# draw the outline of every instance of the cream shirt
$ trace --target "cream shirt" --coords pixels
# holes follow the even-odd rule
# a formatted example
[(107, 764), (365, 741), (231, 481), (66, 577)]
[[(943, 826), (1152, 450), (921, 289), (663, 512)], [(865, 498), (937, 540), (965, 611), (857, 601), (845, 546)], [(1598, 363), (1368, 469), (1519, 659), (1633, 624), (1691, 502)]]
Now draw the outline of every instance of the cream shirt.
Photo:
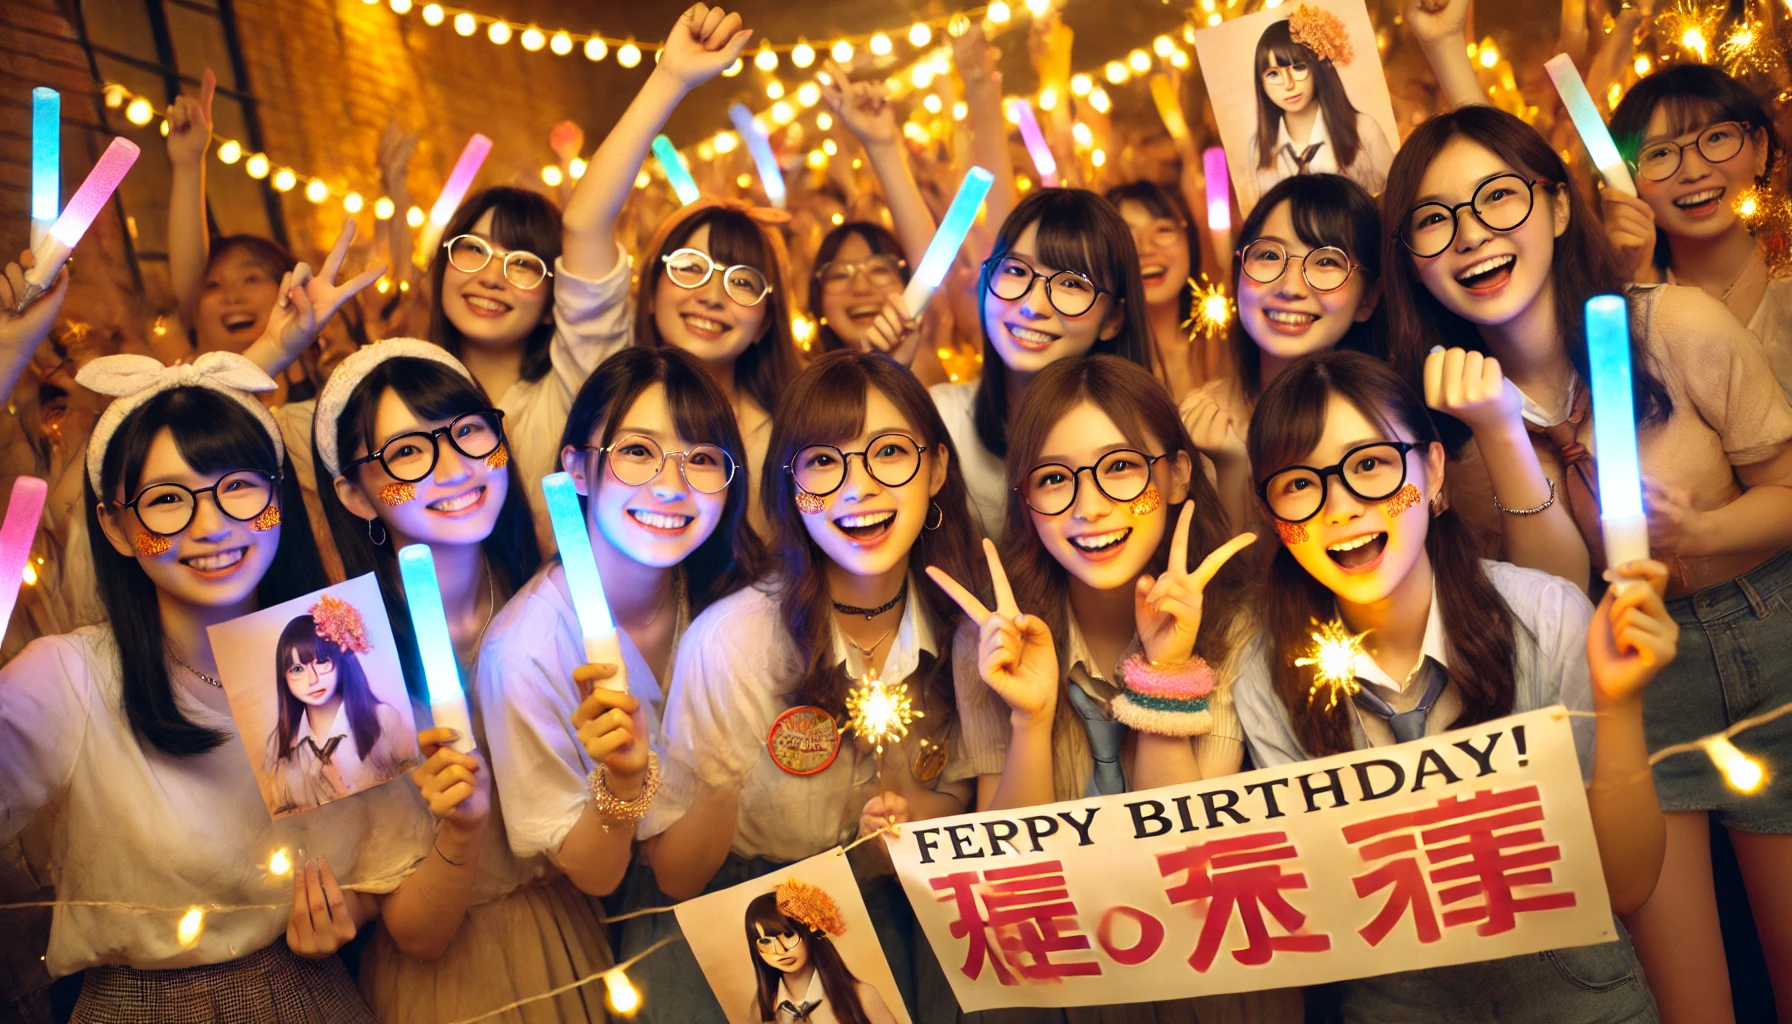
[(1792, 399), (1792, 277), (1782, 277), (1769, 282), (1764, 295), (1750, 319), (1747, 326), (1761, 341), (1780, 387)]
[[(1300, 173), (1328, 173), (1341, 174), (1351, 178), (1373, 196), (1382, 193), (1393, 156), (1392, 148), (1380, 124), (1367, 114), (1358, 112), (1356, 120), (1359, 143), (1356, 158), (1349, 167), (1340, 167), (1324, 114), (1320, 113), (1315, 119), (1311, 136), (1303, 143), (1294, 143), (1288, 130), (1286, 117), (1278, 116), (1278, 127), (1273, 159), (1269, 167), (1260, 167), (1260, 147), (1254, 130), (1251, 136), (1247, 166), (1252, 169), (1257, 191), (1244, 209), (1248, 210), (1267, 191), (1282, 180)], [(1310, 146), (1318, 146), (1303, 170), (1290, 153), (1303, 153)]]
[[(302, 715), (288, 757), (279, 758), (277, 728), (269, 733), (263, 771), (269, 788), (269, 805), (287, 812), (307, 810), (387, 781), (420, 765), (413, 732), (408, 734), (401, 714), (383, 702), (374, 708), (380, 733), (364, 759), (356, 747), (346, 704), (339, 705), (330, 725), (320, 737), (313, 731), (309, 714)], [(321, 762), (325, 750), (331, 754), (328, 766)]]
[[(268, 872), (270, 856), (284, 848), (295, 865), (322, 856), (345, 887), (371, 893), (390, 893), (431, 850), (434, 820), (407, 779), (305, 813), (271, 821), (235, 724), (174, 686), (176, 703), (189, 720), (225, 734), (224, 743), (202, 755), (173, 759), (139, 740), (122, 709), (119, 656), (108, 627), (88, 627), (72, 633), (38, 639), (0, 672), (0, 842), (12, 839), (35, 818), (47, 836), (57, 900), (119, 902), (177, 910), (141, 913), (119, 908), (60, 906), (54, 914), (46, 964), (53, 977), (103, 964), (159, 969), (227, 962), (282, 940), (290, 914), (293, 878)], [(201, 904), (267, 905), (267, 909), (209, 912), (195, 944), (184, 950), (176, 937), (183, 908)]]
[[(985, 535), (998, 542), (1001, 540), (1008, 493), (1003, 459), (990, 452), (983, 444), (977, 432), (974, 420), (974, 402), (977, 383), (936, 383), (929, 390), (948, 432), (975, 511), (981, 520)], [(990, 372), (1001, 372), (999, 366)]]

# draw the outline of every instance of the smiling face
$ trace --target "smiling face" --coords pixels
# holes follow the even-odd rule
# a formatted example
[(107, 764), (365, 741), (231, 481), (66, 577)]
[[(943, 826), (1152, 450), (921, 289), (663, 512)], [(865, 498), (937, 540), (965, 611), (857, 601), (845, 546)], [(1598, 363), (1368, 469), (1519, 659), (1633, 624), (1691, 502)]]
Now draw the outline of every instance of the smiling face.
[(1652, 152), (1663, 156), (1684, 143), (1677, 170), (1663, 181), (1652, 181), (1639, 174), (1636, 181), (1639, 197), (1651, 207), (1657, 226), (1672, 236), (1701, 239), (1715, 238), (1738, 226), (1739, 219), (1732, 206), (1736, 198), (1751, 187), (1765, 170), (1767, 151), (1763, 130), (1750, 131), (1732, 122), (1727, 133), (1718, 128), (1708, 145), (1740, 141), (1740, 150), (1729, 159), (1712, 163), (1692, 142), (1715, 129), (1716, 113), (1685, 132), (1675, 133), (1667, 103), (1655, 106), (1639, 150), (1639, 161), (1646, 161)]
[[(853, 275), (843, 290), (835, 291), (823, 288), (820, 310), (829, 327), (849, 346), (860, 347), (867, 331), (888, 300), (901, 294), (904, 286), (898, 274), (886, 287), (878, 288), (871, 273), (861, 271)], [(846, 235), (837, 248), (833, 261), (838, 264), (861, 264), (873, 255), (873, 249), (863, 237), (855, 232)]]
[(1146, 302), (1154, 307), (1178, 302), (1190, 274), (1191, 258), (1187, 233), (1183, 225), (1173, 219), (1156, 215), (1144, 204), (1136, 200), (1124, 200), (1119, 205), (1119, 212), (1132, 232), (1139, 256), (1140, 269)]
[[(451, 546), (481, 543), (492, 532), (504, 503), (510, 482), (508, 468), (488, 465), (501, 459), (465, 457), (444, 438), (439, 440), (435, 467), (429, 475), (413, 483), (414, 497), (395, 505), (381, 499), (397, 481), (376, 459), (350, 470), (352, 478), (337, 478), (337, 493), (349, 510), (364, 518), (376, 515), (394, 537), (394, 547), (417, 542)], [(394, 437), (449, 427), (456, 419), (420, 419), (391, 388), (380, 395), (375, 418), (375, 450), (383, 448), (396, 465), (401, 458), (421, 456), (427, 465), (429, 440), (412, 436), (388, 447)], [(469, 450), (478, 451), (484, 445), (473, 442), (481, 428), (463, 419), (458, 428)], [(352, 459), (369, 454), (365, 444), (357, 444)]]
[[(251, 524), (224, 516), (211, 493), (200, 495), (192, 522), (181, 533), (165, 539), (171, 543), (165, 553), (144, 555), (140, 540), (155, 541), (132, 511), (103, 506), (99, 518), (110, 543), (121, 555), (134, 558), (162, 593), (190, 607), (225, 608), (252, 600), (255, 590), (276, 555), (282, 528), (277, 525), (265, 531), (252, 530)], [(212, 486), (228, 472), (198, 473), (183, 458), (169, 428), (162, 428), (149, 445), (137, 486), (139, 493), (157, 484), (174, 483), (195, 490)], [(117, 502), (131, 500), (121, 490), (111, 497)]]
[(470, 344), (489, 348), (506, 349), (520, 346), (534, 329), (551, 318), (552, 279), (529, 289), (518, 288), (505, 277), (503, 269), (504, 257), (508, 251), (492, 238), (494, 210), (488, 209), (473, 225), (469, 233), (484, 239), (492, 248), (492, 257), (480, 271), (470, 273), (458, 269), (443, 251), (433, 257), (444, 261), (440, 300), (445, 316)]
[[(1348, 491), (1336, 477), (1327, 477), (1325, 502), (1319, 513), (1296, 528), (1276, 521), (1284, 544), (1300, 565), (1343, 603), (1368, 606), (1393, 594), (1425, 553), (1430, 517), (1429, 505), (1442, 488), (1444, 455), (1440, 444), (1406, 453), (1406, 484), (1390, 499), (1367, 503)], [(1318, 444), (1299, 464), (1322, 468), (1336, 463), (1352, 448), (1375, 441), (1412, 441), (1411, 432), (1393, 425), (1386, 427), (1374, 423), (1354, 405), (1334, 395), (1328, 403), (1325, 430)], [(1368, 471), (1374, 467), (1354, 466), (1347, 470)], [(1404, 486), (1416, 488), (1414, 501)]]
[[(662, 341), (692, 354), (712, 367), (730, 367), (763, 333), (776, 306), (775, 295), (767, 295), (755, 305), (745, 305), (729, 295), (724, 288), (725, 263), (719, 263), (707, 281), (695, 288), (684, 288), (674, 282), (663, 264), (648, 271), (655, 275), (653, 310), (654, 322)], [(714, 256), (710, 248), (710, 224), (700, 225), (680, 246)]]
[(266, 327), (268, 318), (277, 301), (281, 276), (258, 261), (244, 248), (234, 247), (213, 261), (195, 299), (194, 328), (199, 352), (224, 351), (241, 353), (260, 337)]
[[(1555, 239), (1567, 230), (1569, 219), (1569, 192), (1564, 186), (1552, 190), (1541, 181), (1535, 186), (1532, 212), (1515, 228), (1501, 232), (1489, 229), (1466, 208), (1458, 212), (1455, 237), (1441, 255), (1413, 259), (1424, 286), (1449, 310), (1480, 326), (1498, 326), (1531, 309), (1535, 302), (1549, 299)], [(1446, 143), (1423, 175), (1414, 205), (1432, 201), (1452, 206), (1469, 201), (1484, 182), (1501, 175), (1517, 175), (1516, 189), (1535, 176), (1510, 164), (1480, 144), (1459, 135)], [(1483, 203), (1523, 201), (1502, 190), (1496, 195), (1483, 191)]]
[[(1191, 463), (1186, 453), (1177, 452), (1172, 458), (1157, 460), (1150, 469), (1151, 483), (1163, 498), (1149, 512), (1135, 513), (1132, 501), (1116, 501), (1092, 483), (1092, 472), (1078, 472), (1074, 501), (1066, 511), (1053, 517), (1029, 510), (1032, 525), (1050, 555), (1084, 585), (1104, 591), (1132, 585), (1158, 549), (1170, 521), (1187, 494)], [(1165, 455), (1163, 443), (1152, 438), (1141, 442), (1128, 439), (1110, 415), (1086, 400), (1062, 415), (1047, 435), (1034, 466), (1054, 463), (1074, 469), (1096, 465), (1103, 457), (1119, 449), (1143, 450), (1147, 456)], [(1101, 470), (1111, 480), (1139, 470), (1135, 462), (1106, 461)], [(1048, 483), (1062, 485), (1069, 482), (1054, 477)], [(1110, 483), (1109, 490), (1126, 493)]]
[[(625, 484), (616, 473), (617, 466), (651, 459), (654, 448), (663, 453), (690, 452), (698, 445), (715, 443), (712, 439), (683, 437), (675, 424), (664, 386), (656, 383), (644, 390), (620, 419), (610, 438), (612, 453), (600, 462), (595, 452), (567, 449), (562, 455), (577, 480), (589, 480), (588, 473), (597, 475), (596, 495), (587, 503), (594, 544), (605, 544), (640, 564), (662, 568), (677, 565), (708, 540), (723, 519), (728, 490), (708, 494), (691, 486), (681, 472), (679, 456), (667, 454), (657, 476), (638, 485)], [(693, 462), (688, 471), (696, 475), (701, 467)], [(717, 464), (712, 460), (703, 464), (713, 472)], [(601, 431), (589, 443), (601, 443)], [(738, 474), (732, 486), (739, 486)], [(587, 482), (586, 494), (593, 494)]]
[[(831, 562), (855, 576), (880, 576), (900, 570), (929, 517), (932, 498), (945, 483), (947, 459), (943, 446), (928, 444), (920, 427), (907, 419), (887, 396), (874, 387), (868, 389), (864, 427), (855, 437), (832, 443), (843, 453), (854, 453), (847, 461), (845, 479), (836, 490), (821, 497), (822, 512), (800, 516), (805, 530)], [(837, 469), (835, 454), (800, 447), (792, 460), (799, 473), (823, 473)], [(885, 467), (913, 464), (914, 447), (927, 445), (912, 478), (896, 486), (882, 482), (865, 469), (866, 458), (886, 480), (901, 476)]]
[(316, 707), (329, 703), (338, 693), (338, 676), (335, 663), (327, 659), (310, 662), (301, 661), (295, 652), (290, 656), (283, 674), (283, 681), (293, 696), (307, 706)]
[[(1306, 259), (1315, 248), (1299, 238), (1293, 222), (1292, 203), (1283, 199), (1265, 219), (1259, 238), (1281, 244), (1288, 258), (1281, 260), (1270, 250), (1261, 250), (1263, 255), (1251, 262), (1266, 264), (1260, 269), (1255, 266), (1246, 269), (1262, 277), (1280, 271), (1280, 276), (1268, 284), (1258, 283), (1248, 271), (1238, 274), (1238, 307), (1241, 326), (1257, 346), (1268, 354), (1286, 360), (1336, 346), (1353, 325), (1371, 317), (1378, 297), (1361, 268), (1354, 268), (1341, 287), (1322, 292), (1314, 289), (1306, 282)], [(1314, 257), (1313, 277), (1321, 279), (1320, 260), (1327, 261), (1326, 269), (1338, 269), (1335, 251)]]
[(1276, 106), (1286, 113), (1293, 114), (1306, 109), (1313, 101), (1315, 90), (1315, 81), (1311, 73), (1315, 65), (1308, 62), (1288, 63), (1272, 53), (1268, 67), (1263, 70), (1261, 77), (1263, 91)]
[[(1119, 330), (1123, 320), (1112, 295), (1101, 293), (1087, 311), (1076, 317), (1061, 315), (1048, 299), (1045, 278), (1065, 269), (1044, 264), (1037, 256), (1038, 223), (1027, 224), (1007, 254), (1024, 261), (1043, 277), (1034, 280), (1030, 289), (1017, 300), (1003, 300), (988, 287), (982, 291), (983, 328), (1005, 366), (1016, 372), (1033, 373), (1061, 359), (1072, 358), (1086, 354), (1098, 340), (1112, 338)], [(1085, 279), (1068, 287), (1094, 289), (1094, 284)], [(1061, 292), (1060, 303), (1068, 303), (1069, 297)]]
[(768, 934), (763, 925), (755, 923), (754, 927), (757, 934), (755, 949), (762, 960), (777, 971), (787, 974), (803, 969), (810, 961), (806, 942), (794, 931), (781, 934)]

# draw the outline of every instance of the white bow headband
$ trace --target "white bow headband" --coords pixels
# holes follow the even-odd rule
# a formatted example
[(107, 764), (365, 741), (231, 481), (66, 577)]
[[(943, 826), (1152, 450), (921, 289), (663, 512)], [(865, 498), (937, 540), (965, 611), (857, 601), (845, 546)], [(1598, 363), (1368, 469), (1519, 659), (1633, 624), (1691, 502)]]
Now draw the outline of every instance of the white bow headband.
[(341, 460), (337, 445), (339, 422), (348, 401), (361, 382), (378, 366), (393, 358), (416, 358), (437, 363), (453, 370), (472, 383), (475, 379), (462, 363), (440, 346), (427, 341), (411, 338), (391, 338), (366, 346), (343, 360), (331, 374), (317, 400), (313, 431), (316, 455), (331, 478), (341, 475)]
[(86, 461), (90, 484), (101, 497), (104, 458), (117, 430), (128, 415), (160, 393), (179, 387), (200, 387), (228, 397), (250, 412), (266, 431), (273, 444), (277, 461), (284, 463), (285, 449), (278, 425), (271, 414), (252, 393), (272, 391), (278, 386), (256, 363), (239, 354), (227, 352), (207, 352), (188, 364), (167, 366), (151, 356), (120, 354), (95, 359), (76, 374), (77, 383), (97, 393), (116, 397), (99, 418), (89, 442)]

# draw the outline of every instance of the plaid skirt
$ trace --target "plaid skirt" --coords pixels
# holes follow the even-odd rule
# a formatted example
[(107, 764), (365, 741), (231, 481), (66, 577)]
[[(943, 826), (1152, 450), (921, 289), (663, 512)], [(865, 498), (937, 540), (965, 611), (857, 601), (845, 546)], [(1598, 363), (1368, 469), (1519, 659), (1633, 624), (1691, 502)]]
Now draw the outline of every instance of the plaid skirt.
[(263, 949), (228, 962), (189, 968), (150, 970), (111, 965), (86, 970), (82, 991), (71, 1018), (72, 1024), (316, 1024), (378, 1024), (338, 956), (315, 960), (297, 957), (280, 938)]

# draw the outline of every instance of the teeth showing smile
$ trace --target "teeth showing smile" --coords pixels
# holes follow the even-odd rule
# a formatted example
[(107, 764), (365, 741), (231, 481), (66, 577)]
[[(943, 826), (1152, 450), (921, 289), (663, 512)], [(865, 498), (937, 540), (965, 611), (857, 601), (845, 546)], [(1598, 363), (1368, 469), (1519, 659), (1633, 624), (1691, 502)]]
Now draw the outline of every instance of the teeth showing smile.
[(682, 530), (692, 522), (694, 517), (685, 515), (666, 514), (632, 509), (627, 514), (639, 523), (652, 528), (664, 530)]
[(1307, 326), (1321, 318), (1319, 314), (1271, 309), (1265, 309), (1264, 314), (1265, 318), (1273, 322), (1294, 326)]
[(725, 332), (729, 326), (713, 319), (691, 314), (687, 314), (682, 317), (688, 325), (695, 329), (719, 334)]
[(1058, 336), (1010, 323), (1005, 325), (1010, 334), (1017, 342), (1026, 347), (1036, 349), (1043, 349), (1058, 340)]
[(253, 314), (235, 314), (224, 317), (222, 322), (225, 328), (230, 331), (235, 331), (248, 329), (254, 326), (256, 318)]
[(1070, 538), (1070, 544), (1084, 551), (1099, 551), (1107, 549), (1125, 541), (1132, 531), (1129, 526), (1101, 533), (1084, 535)]
[(221, 572), (239, 563), (246, 555), (246, 547), (239, 547), (181, 559), (181, 563), (200, 572)]
[(1151, 277), (1160, 276), (1167, 273), (1167, 267), (1160, 265), (1149, 265), (1141, 268), (1141, 277)]
[(896, 513), (892, 511), (862, 513), (845, 516), (835, 520), (836, 524), (844, 529), (860, 529), (879, 526), (894, 518)]
[(1349, 540), (1327, 546), (1329, 551), (1342, 552), (1354, 550), (1365, 546), (1383, 535), (1381, 533), (1365, 535)]
[(1456, 280), (1464, 284), (1473, 285), (1474, 279), (1486, 277), (1513, 264), (1517, 258), (1512, 254), (1502, 254), (1479, 261), (1456, 275)]
[(1700, 205), (1721, 198), (1725, 190), (1720, 187), (1705, 190), (1673, 200), (1673, 205), (1683, 208)]
[(485, 489), (482, 487), (458, 496), (444, 499), (429, 504), (427, 508), (434, 511), (448, 513), (461, 511), (475, 505), (482, 499)]
[(484, 312), (497, 313), (508, 312), (511, 308), (508, 304), (480, 295), (466, 295), (463, 300), (473, 308)]

